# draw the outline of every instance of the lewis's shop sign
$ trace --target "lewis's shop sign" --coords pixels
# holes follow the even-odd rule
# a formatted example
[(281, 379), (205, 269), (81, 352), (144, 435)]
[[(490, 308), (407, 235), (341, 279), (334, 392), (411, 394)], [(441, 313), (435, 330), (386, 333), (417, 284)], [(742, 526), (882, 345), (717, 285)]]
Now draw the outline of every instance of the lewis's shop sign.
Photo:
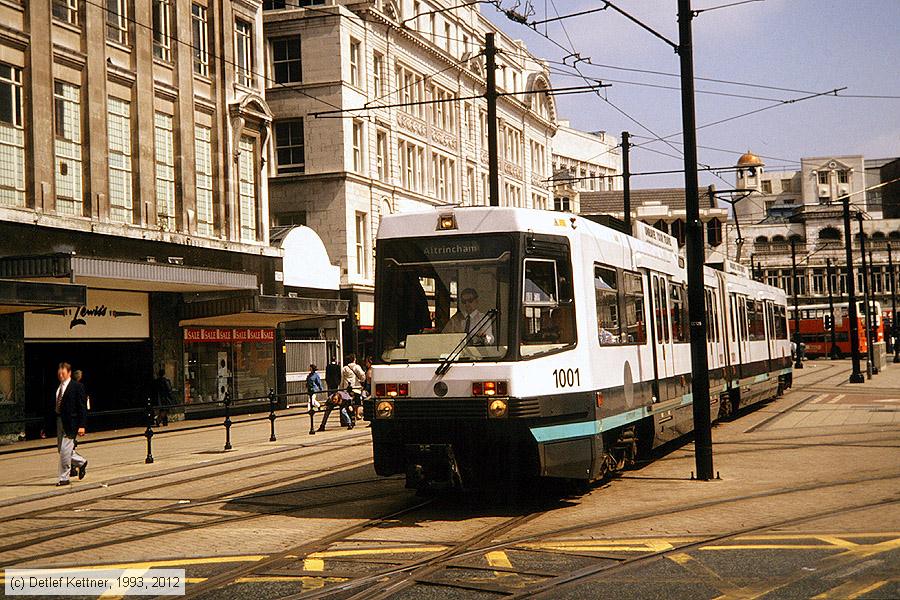
[(149, 302), (147, 293), (87, 289), (86, 305), (74, 308), (50, 309), (24, 314), (25, 339), (145, 339), (149, 337)]
[(220, 343), (243, 342), (275, 342), (275, 329), (247, 328), (212, 328), (190, 327), (184, 329), (184, 339), (185, 343)]

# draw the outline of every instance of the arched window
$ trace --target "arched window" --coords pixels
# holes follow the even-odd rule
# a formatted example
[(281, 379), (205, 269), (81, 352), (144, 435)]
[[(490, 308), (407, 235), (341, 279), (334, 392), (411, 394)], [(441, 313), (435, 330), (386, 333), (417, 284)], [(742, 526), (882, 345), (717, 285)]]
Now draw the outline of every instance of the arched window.
[(757, 236), (755, 239), (755, 243), (758, 245), (766, 245), (770, 242), (766, 236)]
[(772, 243), (775, 244), (782, 244), (786, 243), (786, 239), (781, 235), (776, 235), (771, 238)]
[(722, 223), (718, 218), (714, 218), (707, 222), (707, 242), (711, 247), (715, 247), (721, 244), (723, 240), (722, 229)]
[(789, 236), (789, 242), (793, 242), (797, 244), (801, 244), (806, 242), (805, 241), (804, 239), (801, 235), (797, 234), (793, 234)]
[(653, 223), (653, 227), (659, 230), (668, 234), (669, 230), (668, 223), (661, 219)]
[(884, 233), (880, 231), (874, 231), (871, 236), (874, 242), (875, 241), (884, 241), (886, 237)]
[(891, 231), (888, 235), (889, 239), (893, 240), (897, 240), (900, 239), (900, 231)]
[(825, 227), (819, 231), (818, 236), (820, 240), (830, 241), (837, 240), (837, 241), (841, 240), (841, 232), (837, 228), (831, 227)]
[(683, 220), (679, 219), (671, 223), (671, 235), (677, 239), (679, 246), (683, 246), (685, 242), (685, 225)]

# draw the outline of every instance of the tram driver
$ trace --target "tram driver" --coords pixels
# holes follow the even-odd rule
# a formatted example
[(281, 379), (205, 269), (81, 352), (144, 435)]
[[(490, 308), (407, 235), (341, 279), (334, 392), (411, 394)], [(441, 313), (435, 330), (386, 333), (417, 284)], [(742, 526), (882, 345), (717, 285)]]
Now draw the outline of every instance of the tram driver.
[[(477, 291), (470, 287), (462, 290), (459, 296), (459, 309), (449, 320), (443, 331), (447, 333), (470, 333), (486, 315), (479, 308), (479, 299)], [(473, 336), (473, 343), (477, 345), (488, 345), (494, 343), (493, 321), (486, 321)]]

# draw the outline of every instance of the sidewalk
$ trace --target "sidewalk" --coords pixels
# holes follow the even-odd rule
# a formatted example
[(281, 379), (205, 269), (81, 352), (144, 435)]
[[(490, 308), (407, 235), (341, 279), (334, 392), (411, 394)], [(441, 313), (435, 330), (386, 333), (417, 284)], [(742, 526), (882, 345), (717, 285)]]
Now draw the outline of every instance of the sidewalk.
[[(84, 491), (135, 480), (161, 476), (176, 472), (228, 463), (238, 459), (289, 451), (308, 446), (332, 442), (345, 437), (349, 434), (338, 422), (337, 415), (333, 413), (326, 432), (309, 435), (309, 416), (304, 413), (289, 412), (275, 420), (277, 442), (270, 442), (270, 424), (268, 419), (237, 417), (231, 428), (232, 451), (224, 451), (225, 431), (222, 418), (174, 423), (165, 428), (155, 428), (152, 440), (153, 464), (146, 464), (147, 446), (143, 428), (133, 428), (87, 435), (79, 440), (79, 450), (90, 462), (85, 480), (72, 479), (72, 485), (65, 488), (55, 488), (58, 456), (55, 446), (47, 447), (50, 440), (34, 440), (13, 445), (15, 450), (0, 453), (0, 507), (27, 499), (36, 499)], [(363, 427), (354, 435), (369, 431)], [(316, 414), (316, 423), (320, 422), (322, 415)]]

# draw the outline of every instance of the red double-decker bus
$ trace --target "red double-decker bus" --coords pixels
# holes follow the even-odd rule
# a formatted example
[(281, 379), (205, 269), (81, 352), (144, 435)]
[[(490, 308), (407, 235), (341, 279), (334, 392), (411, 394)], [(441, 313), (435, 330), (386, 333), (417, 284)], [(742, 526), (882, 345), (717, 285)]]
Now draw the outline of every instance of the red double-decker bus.
[[(831, 314), (828, 304), (822, 305), (806, 305), (800, 307), (800, 340), (805, 346), (805, 356), (812, 358), (830, 356), (832, 352), (831, 335)], [(851, 352), (850, 337), (850, 320), (848, 314), (848, 304), (834, 304), (835, 356), (840, 357), (849, 356)], [(884, 340), (884, 327), (880, 303), (871, 301), (872, 328), (875, 333), (874, 339), (879, 342)], [(866, 331), (864, 314), (865, 302), (859, 302), (857, 309), (860, 353), (867, 353), (869, 336)], [(793, 340), (795, 324), (793, 307), (790, 308), (791, 339)]]

